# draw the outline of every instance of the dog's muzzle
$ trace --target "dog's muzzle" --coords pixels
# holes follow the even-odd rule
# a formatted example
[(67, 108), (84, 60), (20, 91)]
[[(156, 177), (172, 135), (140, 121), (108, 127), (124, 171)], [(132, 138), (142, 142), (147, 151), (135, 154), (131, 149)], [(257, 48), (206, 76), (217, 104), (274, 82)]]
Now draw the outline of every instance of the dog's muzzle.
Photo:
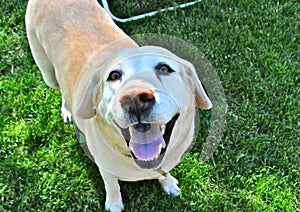
[(126, 92), (120, 97), (119, 101), (124, 111), (128, 112), (131, 123), (135, 123), (126, 128), (121, 130), (124, 137), (127, 143), (128, 147), (131, 152), (136, 164), (141, 168), (150, 169), (158, 168), (162, 162), (172, 134), (173, 129), (178, 118), (180, 114), (177, 114), (173, 117), (166, 123), (161, 124), (148, 122), (146, 123), (143, 119), (145, 116), (145, 114), (151, 114), (153, 107), (157, 102), (155, 95), (155, 91), (148, 89), (142, 89), (135, 93), (132, 89), (130, 92)]

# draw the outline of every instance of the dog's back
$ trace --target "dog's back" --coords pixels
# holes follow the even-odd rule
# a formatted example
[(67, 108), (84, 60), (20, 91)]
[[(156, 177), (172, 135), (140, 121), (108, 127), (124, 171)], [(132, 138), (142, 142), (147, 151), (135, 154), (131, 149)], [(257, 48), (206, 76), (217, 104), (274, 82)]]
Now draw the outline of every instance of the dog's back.
[(30, 0), (28, 4), (26, 16), (26, 27), (29, 41), (33, 56), (37, 64), (43, 75), (43, 77), (48, 86), (61, 90), (68, 106), (71, 108), (73, 91), (82, 68), (89, 59), (102, 48), (117, 40), (123, 39), (128, 37), (122, 30), (117, 27), (102, 7), (94, 0)]

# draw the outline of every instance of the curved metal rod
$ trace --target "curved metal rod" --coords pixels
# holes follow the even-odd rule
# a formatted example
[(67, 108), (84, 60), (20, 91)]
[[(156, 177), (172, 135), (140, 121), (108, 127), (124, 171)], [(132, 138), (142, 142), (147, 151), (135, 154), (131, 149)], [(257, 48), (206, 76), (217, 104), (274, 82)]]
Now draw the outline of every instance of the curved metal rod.
[(202, 0), (196, 0), (192, 2), (182, 4), (178, 6), (170, 7), (158, 11), (154, 11), (139, 15), (128, 18), (119, 18), (114, 15), (111, 11), (107, 2), (107, 0), (102, 0), (103, 6), (104, 8), (112, 18), (113, 19), (116, 21), (124, 23), (130, 21), (132, 21), (140, 19), (147, 17), (152, 16), (158, 13), (159, 12), (170, 11), (179, 8), (184, 8), (195, 4), (199, 2), (202, 2)]

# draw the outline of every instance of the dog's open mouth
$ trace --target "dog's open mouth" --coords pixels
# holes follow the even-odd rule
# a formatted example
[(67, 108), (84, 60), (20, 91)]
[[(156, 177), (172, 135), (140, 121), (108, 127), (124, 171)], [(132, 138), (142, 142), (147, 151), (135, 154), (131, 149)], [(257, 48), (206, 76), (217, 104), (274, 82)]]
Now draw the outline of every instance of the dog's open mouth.
[(180, 114), (176, 114), (168, 123), (162, 125), (156, 124), (144, 124), (140, 123), (129, 127), (130, 128), (122, 129), (123, 138), (124, 137), (130, 150), (136, 164), (141, 168), (147, 169), (151, 169), (158, 168), (162, 161), (163, 161), (164, 155), (168, 146), (175, 124)]

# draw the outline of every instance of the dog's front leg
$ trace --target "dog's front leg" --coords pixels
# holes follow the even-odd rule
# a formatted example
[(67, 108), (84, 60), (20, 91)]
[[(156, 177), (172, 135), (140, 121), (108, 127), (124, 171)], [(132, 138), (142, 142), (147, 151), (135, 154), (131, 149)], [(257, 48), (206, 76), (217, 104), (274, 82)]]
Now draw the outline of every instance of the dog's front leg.
[(61, 114), (65, 123), (72, 123), (72, 116), (71, 112), (68, 107), (62, 94), (62, 103), (61, 110)]
[(178, 180), (175, 178), (169, 173), (167, 173), (166, 176), (163, 176), (163, 175), (159, 178), (158, 179), (163, 188), (166, 193), (175, 197), (176, 197), (180, 195), (180, 188), (178, 186)]
[(123, 206), (122, 200), (119, 183), (118, 184), (118, 180), (115, 176), (111, 175), (100, 169), (100, 172), (104, 182), (105, 186), (106, 194), (105, 209), (112, 212), (121, 212), (124, 208), (124, 204)]

